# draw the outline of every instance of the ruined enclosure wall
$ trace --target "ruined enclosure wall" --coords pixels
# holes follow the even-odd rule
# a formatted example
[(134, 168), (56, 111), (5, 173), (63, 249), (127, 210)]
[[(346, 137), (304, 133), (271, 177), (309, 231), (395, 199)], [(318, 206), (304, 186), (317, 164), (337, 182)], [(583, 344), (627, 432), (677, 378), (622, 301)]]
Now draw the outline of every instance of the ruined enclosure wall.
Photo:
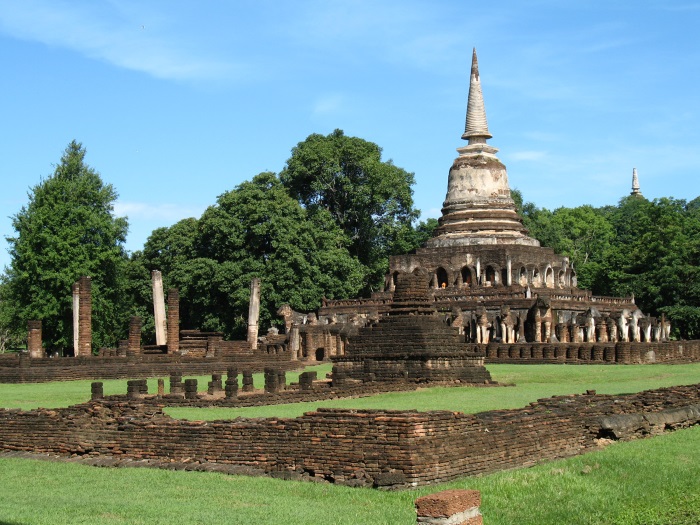
[(630, 364), (700, 362), (700, 339), (689, 341), (675, 341), (652, 343), (555, 343), (538, 343), (508, 344), (492, 343), (486, 346), (486, 363), (535, 364), (560, 363), (575, 364), (600, 364), (609, 363)]
[(64, 409), (28, 411), (0, 410), (0, 446), (4, 449), (60, 454), (105, 455), (165, 462), (182, 460), (230, 464), (278, 475), (303, 474), (324, 480), (355, 485), (372, 484), (382, 486), (404, 487), (450, 480), (459, 477), (530, 465), (542, 461), (579, 454), (596, 447), (595, 439), (613, 422), (639, 437), (663, 431), (668, 426), (681, 426), (700, 422), (700, 384), (618, 396), (591, 395), (565, 396), (542, 400), (523, 409), (486, 412), (474, 415), (449, 412), (430, 412), (322, 409), (294, 419), (275, 418), (204, 422), (171, 420), (157, 407), (121, 402), (86, 404)]
[(174, 355), (148, 355), (140, 354), (127, 357), (89, 357), (24, 360), (17, 354), (0, 359), (0, 383), (23, 383), (88, 379), (121, 379), (132, 378), (165, 377), (175, 370), (188, 375), (205, 375), (215, 373), (223, 373), (230, 367), (260, 371), (270, 366), (288, 370), (299, 366), (298, 362), (291, 361), (288, 354), (251, 353), (250, 355), (241, 355), (234, 358), (202, 358)]

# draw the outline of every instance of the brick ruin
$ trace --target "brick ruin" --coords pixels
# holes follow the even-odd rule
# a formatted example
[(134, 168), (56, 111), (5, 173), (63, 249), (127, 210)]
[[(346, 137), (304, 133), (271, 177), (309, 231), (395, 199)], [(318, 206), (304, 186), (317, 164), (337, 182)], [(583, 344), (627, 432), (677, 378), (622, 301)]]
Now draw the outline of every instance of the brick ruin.
[[(28, 354), (0, 356), (0, 383), (102, 378), (130, 378), (125, 395), (105, 397), (101, 383), (91, 385), (91, 402), (66, 408), (24, 411), (0, 409), (0, 450), (79, 457), (90, 463), (115, 466), (137, 462), (156, 467), (262, 474), (288, 479), (310, 479), (354, 486), (406, 488), (525, 466), (596, 450), (604, 441), (645, 437), (700, 423), (700, 385), (681, 386), (619, 396), (588, 394), (544, 399), (520, 409), (476, 413), (338, 409), (319, 409), (299, 417), (198, 421), (174, 420), (162, 410), (167, 406), (248, 406), (318, 400), (414, 389), (424, 382), (450, 384), (491, 382), (483, 363), (604, 363), (613, 364), (700, 361), (700, 341), (669, 341), (669, 322), (644, 316), (630, 298), (598, 297), (577, 288), (576, 273), (566, 257), (560, 256), (528, 236), (510, 195), (506, 170), (490, 146), (476, 57), (474, 53), (464, 146), (450, 171), (447, 195), (436, 236), (414, 253), (391, 257), (385, 291), (366, 299), (326, 301), (317, 313), (297, 313), (284, 304), (278, 312), (285, 322), (283, 335), (273, 329), (261, 338), (258, 333), (259, 281), (252, 281), (247, 341), (225, 341), (220, 333), (179, 329), (179, 291), (168, 290), (166, 311), (154, 277), (154, 301), (161, 333), (154, 345), (141, 345), (141, 318), (131, 318), (128, 340), (92, 356), (90, 279), (84, 276), (74, 286), (75, 358), (49, 360), (42, 351), (41, 321), (28, 321)], [(287, 384), (285, 370), (330, 358), (334, 366), (332, 381), (317, 380), (312, 372), (301, 374), (298, 385)], [(425, 518), (442, 505), (460, 515), (475, 507), (458, 509), (447, 494), (442, 501), (424, 502)], [(144, 377), (170, 377), (167, 394), (165, 381), (150, 395)], [(265, 370), (265, 391), (254, 391), (252, 371)], [(187, 375), (213, 375), (204, 392)]]
[(92, 285), (90, 277), (82, 276), (72, 287), (73, 296), (74, 336), (74, 346), (73, 348), (74, 356), (88, 356), (92, 355)]
[[(24, 411), (0, 409), (0, 451), (19, 451), (84, 459), (85, 463), (107, 466), (131, 465), (135, 462), (151, 467), (215, 471), (242, 474), (261, 474), (287, 479), (310, 479), (353, 486), (406, 488), (453, 480), (462, 477), (522, 467), (592, 451), (611, 440), (641, 438), (700, 423), (700, 384), (614, 396), (590, 393), (541, 399), (524, 408), (477, 413), (336, 409), (319, 409), (296, 418), (237, 419), (213, 421), (172, 420), (162, 409), (170, 404), (166, 393), (150, 403), (144, 402), (144, 381), (130, 381), (126, 399), (101, 398), (100, 386), (92, 386), (94, 401), (66, 408)], [(186, 379), (182, 396), (191, 392)]]
[(403, 381), (424, 382), (455, 381), (467, 383), (488, 383), (492, 378), (484, 366), (485, 352), (479, 347), (471, 349), (466, 347), (465, 340), (458, 327), (446, 325), (438, 316), (427, 294), (428, 273), (417, 268), (413, 273), (401, 275), (396, 287), (392, 304), (388, 314), (373, 325), (359, 329), (358, 334), (351, 339), (344, 355), (332, 358), (334, 364), (333, 373), (334, 383)]
[[(578, 288), (576, 272), (568, 257), (556, 254), (528, 235), (512, 199), (506, 169), (496, 155), (498, 150), (487, 143), (492, 136), (488, 128), (477, 59), (475, 50), (473, 54), (464, 138), (469, 144), (457, 149), (459, 155), (449, 170), (447, 192), (438, 226), (433, 237), (413, 253), (391, 256), (383, 292), (374, 293), (371, 298), (350, 300), (325, 300), (318, 313), (304, 314), (293, 312), (287, 305), (279, 310), (286, 323), (298, 322), (302, 336), (302, 356), (312, 356), (318, 353), (341, 357), (349, 341), (363, 327), (376, 325), (379, 319), (390, 315), (400, 276), (419, 269), (429, 276), (426, 286), (432, 306), (448, 325), (459, 328), (466, 343), (507, 345), (545, 344), (554, 347), (555, 360), (567, 355), (569, 346), (590, 344), (611, 345), (637, 343), (648, 345), (646, 362), (656, 362), (655, 345), (669, 341), (671, 326), (667, 319), (647, 316), (635, 305), (634, 297), (600, 297)], [(510, 349), (499, 351), (499, 360), (507, 353), (512, 360), (543, 358)], [(642, 198), (635, 170), (632, 195)]]
[(474, 490), (452, 489), (418, 498), (415, 503), (417, 518), (416, 524), (427, 523), (433, 525), (483, 525), (483, 517), (480, 511), (481, 499), (481, 492)]
[[(54, 353), (49, 357), (42, 343), (42, 321), (28, 320), (28, 353), (0, 355), (0, 383), (16, 383), (87, 379), (109, 379), (164, 376), (174, 369), (189, 374), (209, 374), (224, 371), (233, 364), (256, 371), (271, 367), (287, 370), (302, 366), (290, 352), (285, 335), (280, 336), (273, 332), (262, 338), (257, 337), (257, 328), (251, 341), (226, 341), (221, 333), (179, 329), (179, 291), (174, 288), (168, 290), (166, 312), (161, 272), (153, 271), (154, 308), (160, 329), (154, 345), (142, 345), (142, 318), (131, 316), (128, 329), (128, 339), (119, 342), (118, 348), (101, 348), (95, 356), (92, 350), (92, 310), (91, 281), (89, 277), (82, 277), (72, 286), (74, 331), (73, 357), (60, 357)], [(257, 295), (258, 308), (252, 308), (249, 325), (256, 326), (259, 313), (259, 280), (253, 280), (250, 291)]]

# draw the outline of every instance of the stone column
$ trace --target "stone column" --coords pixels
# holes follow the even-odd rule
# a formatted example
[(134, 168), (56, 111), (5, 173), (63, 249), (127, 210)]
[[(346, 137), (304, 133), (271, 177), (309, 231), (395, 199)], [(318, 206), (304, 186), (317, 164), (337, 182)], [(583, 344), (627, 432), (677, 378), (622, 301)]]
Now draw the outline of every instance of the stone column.
[(551, 339), (551, 325), (552, 325), (551, 321), (545, 321), (544, 324), (544, 333), (543, 337), (542, 342), (548, 342), (546, 343), (552, 342)]
[(613, 318), (608, 317), (606, 321), (609, 342), (617, 342), (618, 339), (617, 324)]
[(543, 342), (542, 336), (541, 323), (541, 316), (538, 308), (535, 313), (534, 326), (534, 342)]
[(259, 326), (258, 327), (260, 304), (260, 278), (255, 278), (251, 280), (248, 325), (247, 340), (253, 350), (256, 350), (258, 346), (258, 341), (257, 343)]
[(27, 323), (28, 334), (27, 341), (27, 347), (30, 358), (41, 358), (45, 356), (42, 345), (42, 324), (41, 320), (29, 320)]
[(560, 342), (565, 343), (569, 343), (569, 336), (568, 329), (566, 323), (561, 322), (557, 324), (555, 331)]
[(237, 377), (238, 373), (237, 369), (233, 368), (229, 368), (227, 371), (227, 378), (225, 382), (225, 397), (230, 399), (232, 398), (236, 398), (238, 394), (238, 381)]
[(172, 288), (168, 290), (168, 296), (167, 300), (168, 304), (167, 321), (167, 352), (171, 354), (179, 351), (179, 290), (176, 288)]
[(252, 371), (248, 370), (244, 371), (243, 370), (242, 388), (244, 392), (250, 392), (254, 390), (254, 384)]
[(80, 302), (80, 289), (79, 282), (75, 282), (72, 286), (73, 317), (73, 350), (74, 356), (78, 356), (80, 352), (79, 340), (80, 332), (79, 310)]
[(79, 324), (78, 351), (75, 356), (83, 356), (88, 357), (92, 355), (92, 325), (91, 321), (92, 317), (91, 279), (91, 278), (83, 275), (78, 281), (79, 293), (79, 306), (78, 310)]
[(265, 368), (264, 372), (264, 376), (265, 384), (264, 389), (266, 393), (277, 393), (279, 390), (279, 381), (278, 370), (270, 368)]
[(152, 270), (152, 277), (153, 298), (154, 308), (154, 314), (156, 341), (156, 345), (167, 345), (166, 331), (167, 332), (164, 295), (162, 277), (161, 272), (157, 270)]
[(207, 391), (209, 395), (213, 395), (223, 390), (222, 375), (220, 374), (212, 374), (212, 380), (208, 384), (208, 391)]
[(142, 321), (140, 317), (136, 316), (132, 316), (130, 320), (129, 329), (129, 335), (128, 342), (127, 355), (131, 356), (136, 355), (141, 353), (141, 333)]
[(186, 379), (184, 383), (185, 399), (198, 399), (198, 394), (197, 390), (198, 388), (198, 379)]
[(182, 373), (178, 371), (174, 371), (170, 373), (169, 384), (170, 394), (182, 394), (184, 391), (184, 384), (182, 381)]
[(291, 356), (291, 360), (299, 360), (300, 338), (299, 325), (296, 323), (292, 323), (289, 336), (289, 345)]
[(595, 319), (592, 315), (586, 318), (586, 328), (585, 326), (586, 340), (588, 342), (596, 342), (596, 330), (595, 332), (596, 326)]
[(91, 400), (98, 400), (104, 398), (103, 382), (91, 382)]

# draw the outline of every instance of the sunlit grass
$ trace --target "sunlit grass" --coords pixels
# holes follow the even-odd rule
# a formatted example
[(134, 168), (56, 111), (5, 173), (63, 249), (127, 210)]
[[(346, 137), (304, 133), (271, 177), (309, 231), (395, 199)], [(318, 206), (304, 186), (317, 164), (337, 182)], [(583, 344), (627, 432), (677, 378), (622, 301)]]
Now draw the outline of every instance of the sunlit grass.
[(174, 417), (201, 420), (226, 419), (238, 417), (296, 417), (320, 407), (354, 408), (367, 409), (439, 410), (458, 411), (468, 413), (499, 409), (520, 408), (538, 399), (551, 396), (582, 393), (590, 389), (602, 394), (614, 394), (638, 392), (644, 390), (676, 385), (700, 383), (700, 363), (680, 365), (488, 365), (494, 380), (506, 384), (516, 384), (508, 387), (444, 387), (422, 388), (416, 391), (387, 393), (363, 398), (341, 399), (315, 402), (240, 408), (194, 408), (180, 407), (168, 408), (167, 412)]
[[(92, 380), (78, 380), (74, 381), (22, 384), (0, 384), (0, 407), (7, 408), (19, 408), (27, 410), (40, 407), (49, 408), (65, 407), (90, 400)], [(105, 395), (125, 394), (127, 387), (127, 379), (102, 380)], [(186, 376), (182, 378), (197, 378), (199, 391), (205, 391), (212, 376)], [(329, 364), (308, 367), (304, 370), (317, 370), (319, 378), (323, 378), (332, 369)], [(264, 388), (264, 373), (253, 374), (255, 387), (260, 389)], [(298, 376), (303, 370), (286, 372), (287, 382), (298, 382)], [(157, 392), (158, 378), (150, 378), (148, 382), (150, 394)], [(164, 377), (166, 392), (169, 386), (169, 377)], [(243, 378), (239, 371), (239, 386)]]

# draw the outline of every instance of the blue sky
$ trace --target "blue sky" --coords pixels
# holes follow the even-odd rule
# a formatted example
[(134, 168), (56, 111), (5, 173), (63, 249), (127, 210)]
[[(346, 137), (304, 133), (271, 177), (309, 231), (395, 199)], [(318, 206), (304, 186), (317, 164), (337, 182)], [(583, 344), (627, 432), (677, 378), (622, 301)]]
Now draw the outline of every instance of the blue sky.
[(668, 196), (690, 200), (700, 195), (700, 1), (502, 2), (342, 0), (254, 1), (0, 0), (0, 268), (10, 262), (4, 237), (13, 234), (10, 217), (26, 204), (28, 190), (51, 173), (67, 144), (75, 138), (87, 148), (87, 162), (118, 190), (117, 214), (129, 216), (128, 250), (139, 250), (152, 230), (201, 213), (221, 194), (262, 171), (281, 171), (292, 147), (312, 133), (329, 133), (336, 128), (381, 145), (384, 158), (416, 174), (415, 200), (424, 217), (437, 217), (446, 191), (448, 170), (462, 141), (472, 46), (477, 49), (491, 140), (508, 169), (510, 185), (540, 207), (614, 204), (630, 191), (633, 166), (638, 169), (642, 192), (649, 198)]

